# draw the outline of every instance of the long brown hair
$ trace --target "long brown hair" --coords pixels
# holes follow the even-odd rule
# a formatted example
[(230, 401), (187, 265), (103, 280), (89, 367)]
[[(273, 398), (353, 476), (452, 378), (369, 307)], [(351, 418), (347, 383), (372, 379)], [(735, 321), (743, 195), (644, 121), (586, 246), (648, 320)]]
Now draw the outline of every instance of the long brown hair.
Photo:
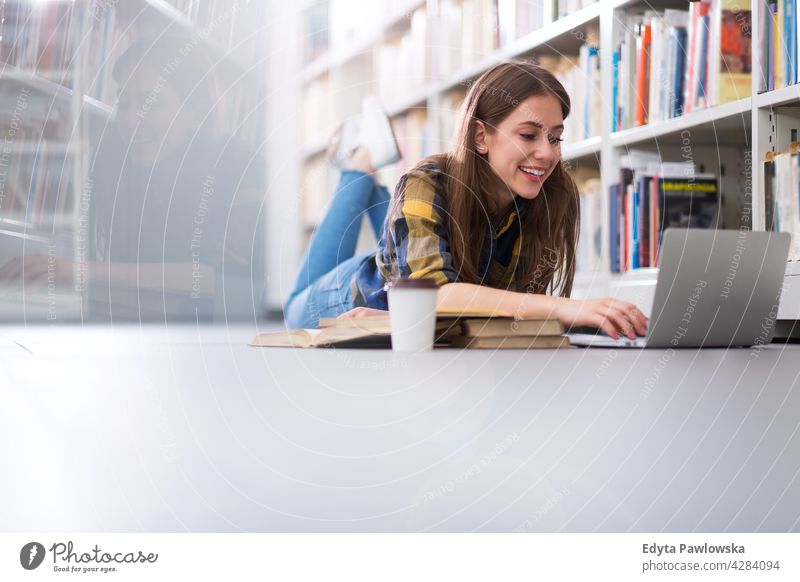
[[(570, 113), (570, 99), (561, 83), (549, 72), (538, 65), (524, 61), (510, 61), (493, 67), (472, 83), (463, 105), (453, 147), (450, 152), (431, 157), (421, 163), (435, 161), (444, 171), (446, 213), (445, 218), (449, 247), (460, 281), (486, 285), (480, 274), (480, 261), (487, 234), (487, 210), (492, 211), (493, 201), (489, 194), (498, 181), (485, 156), (475, 151), (476, 120), (483, 122), (487, 132), (494, 132), (499, 124), (523, 101), (532, 96), (551, 95), (559, 101), (564, 119)], [(537, 293), (553, 292), (568, 297), (572, 291), (579, 226), (579, 193), (575, 184), (560, 161), (543, 184), (540, 192), (520, 214), (520, 257), (516, 269), (516, 290)]]

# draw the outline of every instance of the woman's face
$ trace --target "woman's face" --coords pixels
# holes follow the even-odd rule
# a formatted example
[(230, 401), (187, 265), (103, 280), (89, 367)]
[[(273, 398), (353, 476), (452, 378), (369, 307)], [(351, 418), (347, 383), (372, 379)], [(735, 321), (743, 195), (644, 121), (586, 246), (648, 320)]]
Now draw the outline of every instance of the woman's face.
[(561, 136), (564, 130), (561, 106), (558, 100), (551, 95), (531, 96), (523, 101), (492, 131), (481, 122), (477, 122), (475, 149), (486, 157), (494, 173), (516, 194), (527, 199), (534, 199), (541, 190), (543, 182), (548, 178), (560, 160), (561, 154)]

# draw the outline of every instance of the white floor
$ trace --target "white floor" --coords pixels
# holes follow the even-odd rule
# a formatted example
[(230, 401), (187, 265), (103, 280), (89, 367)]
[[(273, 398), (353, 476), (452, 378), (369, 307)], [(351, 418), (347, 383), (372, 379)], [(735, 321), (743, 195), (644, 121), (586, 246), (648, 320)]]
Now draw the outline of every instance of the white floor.
[(0, 338), (0, 530), (11, 531), (800, 531), (800, 348), (772, 346), (760, 350), (717, 350), (668, 352), (608, 350), (474, 351), (445, 350), (408, 358), (385, 351), (260, 349), (247, 346), (257, 326), (203, 327), (162, 326), (102, 328), (2, 328)]

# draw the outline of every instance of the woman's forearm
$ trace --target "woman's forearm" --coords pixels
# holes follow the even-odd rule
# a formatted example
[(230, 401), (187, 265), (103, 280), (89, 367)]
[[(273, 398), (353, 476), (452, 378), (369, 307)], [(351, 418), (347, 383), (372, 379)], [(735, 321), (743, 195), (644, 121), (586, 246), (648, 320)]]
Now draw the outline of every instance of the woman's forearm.
[(558, 310), (566, 299), (559, 297), (537, 294), (522, 293), (467, 283), (456, 282), (446, 284), (439, 288), (437, 296), (437, 308), (486, 309), (505, 312), (513, 316), (523, 318), (558, 318)]

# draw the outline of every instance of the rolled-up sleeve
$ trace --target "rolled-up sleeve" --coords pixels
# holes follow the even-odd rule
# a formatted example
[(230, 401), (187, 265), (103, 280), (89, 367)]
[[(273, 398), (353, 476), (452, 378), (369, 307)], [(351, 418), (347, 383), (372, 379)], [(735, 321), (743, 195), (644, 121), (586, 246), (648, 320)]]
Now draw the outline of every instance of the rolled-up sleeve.
[(386, 236), (391, 239), (390, 252), (383, 247), (379, 266), (387, 282), (396, 276), (416, 279), (427, 278), (434, 280), (439, 286), (457, 281), (458, 277), (449, 248), (447, 231), (444, 221), (447, 214), (443, 204), (441, 192), (437, 188), (437, 183), (428, 175), (418, 171), (406, 175), (399, 185), (395, 195), (399, 197), (399, 208), (390, 219)]

